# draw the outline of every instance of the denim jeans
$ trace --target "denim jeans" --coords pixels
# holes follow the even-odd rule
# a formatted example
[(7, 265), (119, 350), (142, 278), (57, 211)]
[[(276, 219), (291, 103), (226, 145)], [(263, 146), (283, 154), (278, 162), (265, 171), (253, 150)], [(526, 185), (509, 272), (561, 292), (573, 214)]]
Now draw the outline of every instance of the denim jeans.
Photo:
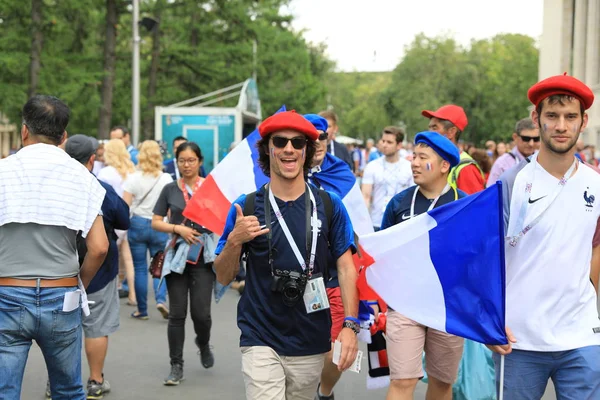
[[(151, 220), (143, 217), (133, 216), (128, 234), (128, 238), (134, 264), (135, 278), (135, 288), (138, 311), (142, 314), (147, 314), (148, 274), (148, 255), (153, 256), (156, 252), (165, 248), (168, 240), (168, 234), (156, 231), (151, 228)], [(166, 303), (166, 289), (165, 284), (158, 288), (160, 280), (154, 277), (153, 282), (155, 297), (157, 303)]]
[(24, 371), (32, 341), (35, 340), (41, 349), (46, 362), (53, 400), (80, 399), (86, 398), (82, 383), (81, 368), (82, 322), (82, 311), (80, 307), (68, 312), (62, 311), (65, 293), (76, 290), (76, 287), (59, 288), (32, 288), (0, 286), (0, 400), (12, 400), (21, 399), (20, 395)]
[[(549, 378), (554, 382), (557, 400), (567, 400), (600, 399), (600, 346), (590, 346), (567, 351), (545, 352), (514, 350), (505, 357), (504, 399), (540, 400), (544, 394)], [(496, 369), (496, 382), (499, 390), (500, 362), (500, 356), (494, 352), (493, 356)]]

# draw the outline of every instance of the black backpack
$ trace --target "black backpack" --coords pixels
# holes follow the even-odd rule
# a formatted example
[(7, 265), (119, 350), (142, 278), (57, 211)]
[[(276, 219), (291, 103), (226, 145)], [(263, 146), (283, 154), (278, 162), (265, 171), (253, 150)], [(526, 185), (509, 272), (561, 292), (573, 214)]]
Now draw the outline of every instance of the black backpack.
[[(87, 247), (85, 238), (82, 237), (82, 231), (78, 231), (76, 238), (76, 244), (78, 255), (79, 262), (80, 268), (84, 260), (87, 253)], [(118, 238), (115, 232), (113, 227), (107, 220), (103, 218), (104, 225), (106, 234), (109, 242), (114, 241), (116, 242)]]

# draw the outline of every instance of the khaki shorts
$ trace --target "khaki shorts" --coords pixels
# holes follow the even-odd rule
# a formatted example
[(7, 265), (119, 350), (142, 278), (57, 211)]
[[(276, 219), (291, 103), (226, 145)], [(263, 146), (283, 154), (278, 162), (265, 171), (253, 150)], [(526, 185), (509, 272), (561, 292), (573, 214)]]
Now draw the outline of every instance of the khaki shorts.
[(325, 353), (316, 355), (291, 357), (278, 355), (272, 348), (264, 346), (253, 346), (249, 347), (241, 347), (242, 357), (242, 370), (244, 378), (246, 395), (246, 400), (314, 400), (324, 363)]
[(422, 366), (422, 355), (425, 350), (426, 371), (428, 375), (437, 379), (442, 382), (450, 384), (456, 380), (460, 361), (462, 356), (464, 339), (450, 334), (426, 327), (406, 317), (395, 311), (390, 310), (387, 315), (386, 340), (391, 379), (419, 379), (424, 376)]

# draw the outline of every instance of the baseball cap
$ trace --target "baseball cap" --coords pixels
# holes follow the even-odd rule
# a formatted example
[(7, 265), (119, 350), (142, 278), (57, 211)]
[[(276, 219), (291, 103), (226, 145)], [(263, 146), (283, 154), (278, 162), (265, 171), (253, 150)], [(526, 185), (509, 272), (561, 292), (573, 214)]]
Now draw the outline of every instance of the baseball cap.
[(430, 119), (434, 117), (443, 120), (447, 120), (453, 123), (460, 131), (464, 131), (468, 123), (468, 120), (465, 112), (463, 108), (456, 105), (450, 104), (440, 107), (437, 111), (423, 110), (421, 114), (425, 117)]
[(68, 155), (81, 163), (86, 163), (93, 154), (95, 154), (98, 148), (98, 142), (95, 138), (85, 135), (81, 134), (77, 134), (68, 138), (65, 147), (65, 151)]

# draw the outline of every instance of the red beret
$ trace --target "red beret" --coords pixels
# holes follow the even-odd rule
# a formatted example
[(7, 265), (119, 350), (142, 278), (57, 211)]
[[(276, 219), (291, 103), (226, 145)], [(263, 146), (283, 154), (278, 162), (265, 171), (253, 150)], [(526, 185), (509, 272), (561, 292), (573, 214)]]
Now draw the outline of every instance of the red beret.
[(314, 125), (301, 115), (292, 110), (278, 113), (271, 116), (263, 121), (258, 128), (260, 136), (263, 137), (274, 132), (285, 130), (293, 130), (305, 134), (310, 140), (318, 140), (319, 134)]
[(571, 76), (567, 76), (565, 71), (564, 74), (547, 78), (533, 85), (528, 91), (528, 99), (537, 107), (544, 99), (554, 95), (568, 95), (577, 98), (586, 110), (590, 108), (594, 100), (594, 95), (589, 87), (579, 80)]
[(464, 131), (468, 123), (468, 120), (465, 112), (463, 108), (456, 105), (450, 104), (440, 107), (437, 111), (423, 110), (421, 114), (425, 117), (430, 119), (435, 117), (441, 120), (448, 120), (457, 127), (460, 131)]

